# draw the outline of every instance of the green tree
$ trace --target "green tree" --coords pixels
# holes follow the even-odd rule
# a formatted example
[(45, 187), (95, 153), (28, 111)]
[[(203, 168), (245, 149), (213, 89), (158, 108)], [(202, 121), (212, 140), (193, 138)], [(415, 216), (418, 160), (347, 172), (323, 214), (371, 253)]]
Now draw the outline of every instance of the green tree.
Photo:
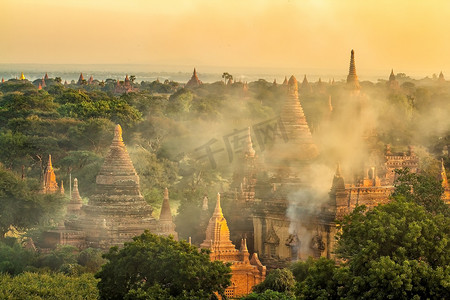
[(450, 219), (439, 213), (432, 214), (419, 205), (398, 195), (391, 203), (379, 206), (367, 212), (364, 207), (358, 207), (348, 216), (343, 221), (336, 250), (337, 256), (346, 261), (346, 266), (337, 271), (335, 278), (340, 282), (339, 295), (349, 299), (394, 299), (447, 298), (450, 294), (450, 248), (448, 244), (450, 225)]
[(141, 235), (133, 238), (133, 242), (127, 242), (121, 250), (113, 246), (104, 257), (109, 260), (95, 276), (100, 279), (98, 286), (101, 299), (123, 299), (127, 297), (131, 299), (139, 294), (141, 299), (153, 295), (149, 299), (160, 299), (168, 296), (180, 299), (186, 298), (188, 294), (193, 299), (208, 299), (213, 296), (215, 291), (221, 295), (230, 284), (231, 271), (228, 265), (218, 261), (211, 262), (206, 251), (200, 250), (184, 241), (177, 242), (170, 238), (163, 237), (152, 234), (147, 231)]
[(285, 294), (286, 293), (277, 292), (270, 290), (265, 290), (264, 292), (260, 293), (254, 293), (254, 292), (242, 298), (239, 299), (241, 300), (289, 300), (296, 299), (294, 296)]
[(338, 282), (335, 280), (334, 275), (337, 270), (336, 261), (322, 257), (316, 260), (310, 257), (306, 262), (298, 262), (292, 265), (291, 268), (296, 279), (297, 283), (297, 289), (296, 293), (300, 299), (337, 299), (337, 294)]
[(438, 213), (442, 213), (449, 218), (450, 214), (449, 207), (443, 202), (441, 198), (444, 191), (440, 181), (434, 177), (427, 175), (414, 173), (410, 173), (408, 169), (396, 170), (397, 178), (395, 184), (395, 190), (392, 197), (396, 197), (400, 196), (405, 198), (406, 200), (411, 201), (423, 206), (428, 211), (434, 214)]
[(295, 280), (291, 270), (287, 269), (275, 269), (270, 271), (265, 280), (259, 284), (254, 286), (253, 289), (256, 293), (262, 293), (267, 290), (270, 290), (276, 292), (284, 293), (287, 295), (292, 296), (295, 288)]

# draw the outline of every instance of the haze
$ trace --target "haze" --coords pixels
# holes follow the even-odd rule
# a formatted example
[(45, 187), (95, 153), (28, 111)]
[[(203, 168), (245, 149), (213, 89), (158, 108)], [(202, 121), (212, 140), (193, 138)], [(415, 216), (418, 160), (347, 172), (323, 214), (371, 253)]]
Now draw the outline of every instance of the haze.
[(166, 0), (162, 1), (136, 0), (121, 1), (53, 0), (22, 0), (10, 1), (0, 0), (0, 29), (2, 33), (0, 52), (0, 64), (36, 63), (41, 64), (139, 64), (179, 66), (180, 70), (190, 70), (192, 66), (205, 67), (257, 68), (261, 70), (292, 69), (303, 75), (308, 69), (347, 73), (350, 49), (356, 49), (358, 74), (378, 73), (387, 75), (392, 67), (397, 72), (411, 74), (430, 75), (441, 71), (450, 75), (450, 40), (447, 35), (450, 30), (450, 1), (324, 1), (266, 1), (257, 0), (243, 1), (216, 1), (206, 0), (184, 1)]

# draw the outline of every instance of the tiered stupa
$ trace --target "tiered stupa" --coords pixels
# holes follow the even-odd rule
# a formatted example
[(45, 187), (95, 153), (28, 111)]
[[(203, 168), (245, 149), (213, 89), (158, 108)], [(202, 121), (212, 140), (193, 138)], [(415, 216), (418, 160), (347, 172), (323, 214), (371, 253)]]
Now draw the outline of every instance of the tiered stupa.
[(347, 85), (353, 90), (359, 90), (360, 88), (359, 82), (358, 79), (356, 72), (355, 62), (354, 55), (354, 50), (351, 50), (351, 57), (350, 62), (349, 73), (347, 77)]
[(202, 83), (202, 81), (200, 81), (197, 75), (196, 69), (194, 68), (193, 74), (190, 80), (186, 83), (185, 87), (188, 88), (194, 88), (200, 86)]
[(20, 80), (26, 80), (26, 79), (23, 72), (21, 72)]
[(175, 230), (175, 224), (174, 224), (171, 212), (169, 200), (169, 193), (167, 188), (165, 188), (164, 192), (164, 196), (159, 219), (156, 234), (167, 236), (172, 235), (176, 241), (177, 239), (178, 241), (178, 235), (176, 231)]
[(445, 79), (442, 71), (441, 71), (438, 78), (438, 82), (443, 83), (445, 82)]
[(204, 241), (199, 247), (211, 250), (210, 257), (212, 262), (218, 260), (231, 263), (232, 276), (231, 279), (232, 284), (226, 289), (225, 293), (227, 297), (232, 298), (246, 295), (250, 293), (254, 285), (264, 281), (266, 273), (266, 267), (261, 264), (256, 253), (253, 254), (251, 259), (249, 259), (249, 253), (247, 249), (246, 240), (242, 239), (240, 250), (236, 249), (230, 239), (230, 232), (226, 220), (223, 215), (220, 203), (220, 194), (218, 194), (216, 206), (213, 214), (209, 221), (206, 231), (206, 237)]
[(56, 178), (52, 164), (51, 155), (49, 155), (49, 158), (46, 170), (45, 171), (43, 179), (43, 188), (42, 192), (45, 193), (56, 193), (59, 189), (58, 190), (58, 185), (56, 181)]
[(318, 151), (317, 147), (314, 143), (312, 137), (308, 124), (298, 97), (298, 84), (295, 77), (291, 76), (288, 83), (288, 94), (281, 112), (281, 118), (282, 130), (284, 130), (288, 139), (287, 143), (278, 142), (274, 147), (276, 154), (271, 155), (271, 159), (280, 160), (288, 162), (301, 161), (309, 160), (314, 158), (318, 155)]
[(85, 232), (87, 247), (106, 248), (116, 245), (121, 246), (124, 242), (129, 241), (135, 236), (140, 234), (147, 230), (155, 232), (156, 222), (152, 215), (152, 207), (146, 203), (140, 192), (139, 178), (134, 168), (122, 138), (122, 129), (120, 125), (116, 125), (114, 132), (114, 138), (100, 171), (96, 179), (96, 191), (94, 195), (90, 197), (88, 204), (82, 207), (82, 215), (76, 225), (76, 229)]

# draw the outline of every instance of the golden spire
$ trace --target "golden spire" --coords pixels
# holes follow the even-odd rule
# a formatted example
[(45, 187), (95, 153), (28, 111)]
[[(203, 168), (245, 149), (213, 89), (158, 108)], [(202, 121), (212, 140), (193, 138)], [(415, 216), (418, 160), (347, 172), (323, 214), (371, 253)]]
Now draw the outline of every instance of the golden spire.
[(351, 57), (350, 62), (349, 73), (347, 77), (347, 84), (351, 86), (354, 89), (360, 89), (358, 78), (356, 72), (355, 62), (354, 55), (354, 51), (352, 48), (351, 53)]
[(51, 154), (49, 154), (49, 158), (47, 168), (48, 172), (50, 170), (53, 170), (51, 158)]
[(441, 172), (440, 176), (441, 174), (442, 186), (445, 188), (449, 187), (448, 186), (448, 181), (445, 168), (443, 159), (441, 159)]
[(21, 73), (20, 80), (25, 80), (26, 79), (22, 71)]

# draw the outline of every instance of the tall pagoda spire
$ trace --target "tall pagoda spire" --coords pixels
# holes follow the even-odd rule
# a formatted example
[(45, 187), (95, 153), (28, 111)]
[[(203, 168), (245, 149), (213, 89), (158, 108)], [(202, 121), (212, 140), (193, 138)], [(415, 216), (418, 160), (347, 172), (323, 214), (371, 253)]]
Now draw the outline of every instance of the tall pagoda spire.
[(20, 80), (25, 80), (26, 79), (23, 72), (21, 72)]
[(47, 73), (46, 71), (44, 78), (44, 80), (48, 80), (49, 78)]
[(350, 62), (349, 73), (347, 77), (347, 83), (352, 89), (359, 90), (360, 88), (359, 82), (358, 79), (356, 72), (355, 61), (354, 55), (354, 51), (352, 48), (351, 53), (351, 57)]

